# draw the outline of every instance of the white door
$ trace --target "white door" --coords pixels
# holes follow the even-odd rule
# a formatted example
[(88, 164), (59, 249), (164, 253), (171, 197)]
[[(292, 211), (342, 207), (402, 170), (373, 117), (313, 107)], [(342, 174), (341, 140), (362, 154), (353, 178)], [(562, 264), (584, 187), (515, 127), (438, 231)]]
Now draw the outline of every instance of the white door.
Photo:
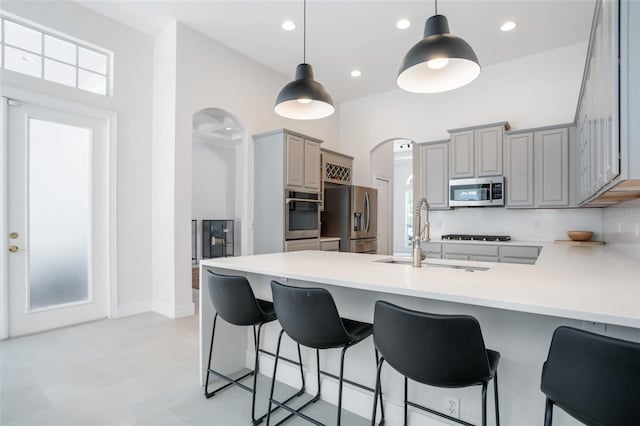
[(390, 179), (375, 177), (375, 187), (378, 192), (378, 204), (377, 209), (378, 215), (378, 219), (377, 254), (382, 254), (387, 255), (391, 253), (390, 247), (392, 239), (391, 233), (392, 231), (391, 188)]
[(8, 206), (7, 228), (9, 232), (8, 275), (8, 336), (15, 336), (106, 317), (107, 311), (109, 272), (109, 202), (107, 121), (68, 113), (23, 102), (9, 101), (5, 97), (2, 102), (8, 102), (7, 112)]

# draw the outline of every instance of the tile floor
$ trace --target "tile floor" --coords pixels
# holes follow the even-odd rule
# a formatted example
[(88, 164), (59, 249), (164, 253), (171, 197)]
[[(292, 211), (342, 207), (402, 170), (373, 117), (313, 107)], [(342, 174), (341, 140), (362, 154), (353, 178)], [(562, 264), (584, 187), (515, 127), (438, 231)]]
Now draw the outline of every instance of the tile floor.
[[(231, 388), (208, 400), (202, 395), (203, 389), (198, 385), (197, 316), (172, 321), (154, 312), (120, 319), (99, 321), (0, 342), (0, 424), (10, 426), (125, 425), (166, 426), (199, 425), (250, 425), (250, 394), (236, 387)], [(321, 401), (304, 412), (329, 424), (335, 424), (335, 407)], [(265, 397), (268, 393), (269, 380), (261, 375), (258, 414), (266, 411)], [(369, 421), (345, 411), (343, 415), (343, 425), (366, 425)], [(292, 419), (286, 424), (295, 425), (309, 424), (300, 419)], [(280, 384), (280, 392), (287, 394), (293, 390)], [(281, 419), (284, 414), (278, 414), (273, 420)]]

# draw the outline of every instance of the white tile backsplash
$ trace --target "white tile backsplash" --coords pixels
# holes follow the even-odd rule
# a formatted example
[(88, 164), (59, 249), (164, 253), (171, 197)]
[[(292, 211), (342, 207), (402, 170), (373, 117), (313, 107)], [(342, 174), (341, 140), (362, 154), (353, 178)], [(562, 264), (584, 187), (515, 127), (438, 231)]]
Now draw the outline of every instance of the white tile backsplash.
[(542, 241), (552, 241), (558, 239), (568, 239), (566, 232), (572, 230), (586, 230), (594, 232), (593, 240), (601, 240), (603, 233), (603, 209), (599, 208), (565, 209), (536, 209), (476, 208), (458, 208), (448, 211), (436, 211), (430, 212), (431, 231), (431, 239), (438, 239), (444, 234), (469, 234), (510, 235), (513, 240)]
[(603, 224), (605, 240), (610, 247), (619, 252), (636, 259), (640, 260), (640, 199), (632, 201), (609, 208), (605, 208), (603, 212)]

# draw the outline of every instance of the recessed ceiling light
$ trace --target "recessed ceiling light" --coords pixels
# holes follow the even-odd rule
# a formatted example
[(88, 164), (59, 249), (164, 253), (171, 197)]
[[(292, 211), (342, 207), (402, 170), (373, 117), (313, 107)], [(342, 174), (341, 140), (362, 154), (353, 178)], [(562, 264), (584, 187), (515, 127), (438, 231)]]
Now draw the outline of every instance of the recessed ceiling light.
[(518, 24), (514, 21), (507, 21), (502, 24), (500, 28), (501, 31), (506, 32), (510, 31), (516, 28)]
[(286, 31), (292, 31), (296, 28), (296, 24), (293, 21), (289, 20), (285, 20), (281, 25), (282, 29)]
[(409, 28), (411, 25), (411, 21), (408, 19), (404, 18), (397, 21), (396, 26), (399, 29), (403, 30)]
[(230, 127), (225, 127), (225, 130), (230, 131), (233, 129)]
[(352, 70), (350, 74), (351, 76), (356, 78), (361, 76), (362, 74), (361, 70), (355, 69), (353, 70)]

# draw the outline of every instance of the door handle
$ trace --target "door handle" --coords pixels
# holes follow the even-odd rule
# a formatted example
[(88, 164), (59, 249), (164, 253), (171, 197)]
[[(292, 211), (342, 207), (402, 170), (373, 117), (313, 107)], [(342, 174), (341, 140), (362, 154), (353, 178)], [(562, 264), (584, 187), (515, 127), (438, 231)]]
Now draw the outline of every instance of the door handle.
[(9, 234), (9, 238), (12, 239), (17, 239), (19, 236), (20, 235), (16, 232), (12, 232)]
[(365, 225), (365, 232), (369, 233), (370, 213), (370, 209), (368, 192), (365, 192), (365, 210), (366, 214)]

